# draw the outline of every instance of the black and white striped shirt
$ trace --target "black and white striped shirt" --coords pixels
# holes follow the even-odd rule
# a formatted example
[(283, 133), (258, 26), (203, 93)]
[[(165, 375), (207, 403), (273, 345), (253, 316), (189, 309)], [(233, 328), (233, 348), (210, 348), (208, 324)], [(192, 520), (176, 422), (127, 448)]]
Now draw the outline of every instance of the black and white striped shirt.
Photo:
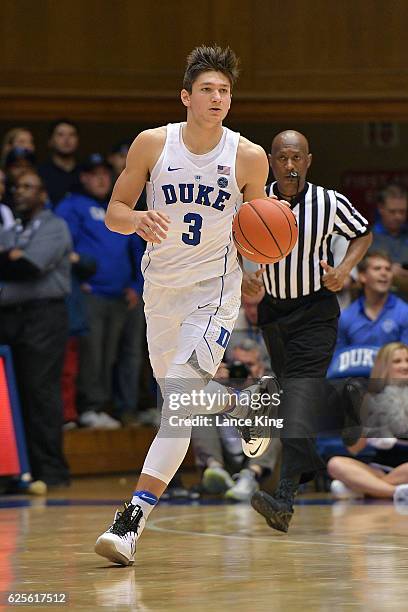
[[(267, 265), (263, 277), (267, 293), (276, 298), (283, 299), (296, 298), (314, 293), (323, 287), (321, 281), (323, 270), (320, 264), (320, 260), (327, 260), (329, 265), (333, 265), (333, 253), (331, 249), (331, 242), (334, 234), (340, 235), (349, 240), (366, 234), (369, 230), (369, 225), (366, 219), (357, 211), (345, 196), (332, 190), (306, 182), (303, 191), (297, 195), (291, 207), (297, 219), (299, 235), (297, 243), (291, 253), (283, 260), (275, 264)], [(279, 195), (276, 181), (267, 187), (267, 195)]]

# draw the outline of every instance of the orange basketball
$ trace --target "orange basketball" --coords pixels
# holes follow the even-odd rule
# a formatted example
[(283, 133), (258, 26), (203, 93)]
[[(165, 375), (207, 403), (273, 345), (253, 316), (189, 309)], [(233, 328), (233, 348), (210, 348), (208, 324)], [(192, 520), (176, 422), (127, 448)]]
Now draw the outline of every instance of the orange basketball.
[(296, 217), (288, 207), (277, 200), (255, 199), (242, 205), (234, 218), (232, 229), (234, 242), (241, 255), (247, 259), (257, 263), (275, 263), (286, 257), (292, 250), (297, 242), (298, 232)]

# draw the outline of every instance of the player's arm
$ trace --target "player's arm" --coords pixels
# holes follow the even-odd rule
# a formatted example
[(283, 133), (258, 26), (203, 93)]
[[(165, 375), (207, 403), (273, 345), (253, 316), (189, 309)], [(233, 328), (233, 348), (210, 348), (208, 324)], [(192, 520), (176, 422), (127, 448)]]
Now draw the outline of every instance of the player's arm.
[[(257, 198), (266, 198), (265, 186), (267, 182), (269, 171), (269, 164), (264, 150), (259, 146), (245, 139), (241, 138), (237, 159), (237, 180), (243, 195), (244, 201), (250, 201)], [(242, 292), (248, 296), (262, 298), (264, 289), (262, 278), (262, 268), (255, 272), (246, 272), (243, 267), (241, 258), (241, 267), (243, 270)]]
[(240, 144), (238, 150), (236, 171), (238, 184), (243, 195), (244, 201), (250, 201), (257, 198), (266, 198), (265, 186), (267, 182), (269, 171), (269, 166), (267, 157), (263, 148), (241, 137)]
[(157, 160), (164, 145), (165, 131), (160, 129), (144, 131), (137, 136), (129, 151), (125, 169), (118, 178), (114, 187), (105, 218), (105, 224), (110, 230), (127, 235), (135, 232), (148, 242), (160, 243), (166, 236), (169, 220), (168, 216), (163, 213), (154, 211), (137, 211), (133, 209), (141, 194), (149, 175)]

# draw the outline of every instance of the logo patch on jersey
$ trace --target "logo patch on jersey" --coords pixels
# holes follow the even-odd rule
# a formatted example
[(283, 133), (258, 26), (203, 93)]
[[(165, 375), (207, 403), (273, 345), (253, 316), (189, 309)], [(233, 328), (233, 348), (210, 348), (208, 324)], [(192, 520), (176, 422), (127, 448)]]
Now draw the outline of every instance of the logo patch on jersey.
[(219, 179), (218, 177), (217, 183), (219, 187), (224, 188), (228, 186), (228, 179), (224, 177), (220, 177)]
[(230, 170), (231, 170), (229, 166), (219, 165), (217, 167), (217, 173), (220, 174), (228, 176), (230, 175)]
[(386, 319), (382, 324), (382, 328), (385, 333), (391, 333), (396, 326), (396, 323), (391, 319)]
[(200, 181), (201, 179), (201, 175), (195, 175), (194, 178), (196, 181)]
[(219, 338), (216, 341), (221, 347), (225, 349), (226, 348), (230, 338), (231, 334), (228, 330), (221, 326)]
[(99, 221), (104, 221), (106, 212), (103, 208), (95, 206), (91, 206), (89, 210), (90, 214), (90, 215), (94, 220)]
[(181, 167), (177, 167), (173, 168), (170, 166), (168, 166), (168, 171), (170, 172), (180, 170), (184, 169)]

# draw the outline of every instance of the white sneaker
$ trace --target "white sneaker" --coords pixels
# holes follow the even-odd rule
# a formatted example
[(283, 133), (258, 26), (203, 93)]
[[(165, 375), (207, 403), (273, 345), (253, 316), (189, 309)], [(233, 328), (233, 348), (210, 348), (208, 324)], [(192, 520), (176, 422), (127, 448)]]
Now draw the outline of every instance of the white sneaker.
[(144, 528), (146, 522), (140, 505), (126, 504), (122, 512), (116, 510), (113, 525), (97, 539), (94, 550), (98, 554), (114, 563), (127, 566), (133, 564), (136, 548), (136, 544), (137, 540)]
[(81, 426), (85, 427), (94, 428), (98, 428), (99, 426), (99, 415), (97, 412), (93, 411), (86, 411), (79, 416), (79, 422)]
[(104, 412), (100, 412), (98, 416), (99, 416), (99, 423), (100, 423), (99, 427), (105, 429), (118, 429), (121, 427), (121, 423)]
[(100, 429), (111, 429), (111, 430), (120, 428), (120, 423), (114, 419), (104, 412), (98, 413), (94, 411), (86, 411), (79, 417), (79, 421), (82, 426), (91, 428)]
[(338, 480), (333, 480), (330, 486), (330, 490), (333, 496), (337, 499), (354, 499), (363, 498), (364, 494), (360, 492), (356, 492), (348, 488), (342, 481)]
[(259, 488), (259, 486), (253, 471), (249, 469), (242, 469), (236, 477), (236, 481), (233, 487), (227, 490), (225, 494), (226, 498), (231, 500), (243, 502), (245, 501), (249, 501), (252, 496)]
[(408, 484), (402, 484), (397, 486), (394, 492), (393, 499), (396, 511), (400, 514), (408, 514)]
[(224, 493), (227, 489), (231, 488), (234, 484), (233, 480), (229, 473), (225, 469), (220, 466), (216, 466), (214, 467), (209, 467), (204, 471), (202, 481), (202, 486), (207, 493), (214, 494)]

